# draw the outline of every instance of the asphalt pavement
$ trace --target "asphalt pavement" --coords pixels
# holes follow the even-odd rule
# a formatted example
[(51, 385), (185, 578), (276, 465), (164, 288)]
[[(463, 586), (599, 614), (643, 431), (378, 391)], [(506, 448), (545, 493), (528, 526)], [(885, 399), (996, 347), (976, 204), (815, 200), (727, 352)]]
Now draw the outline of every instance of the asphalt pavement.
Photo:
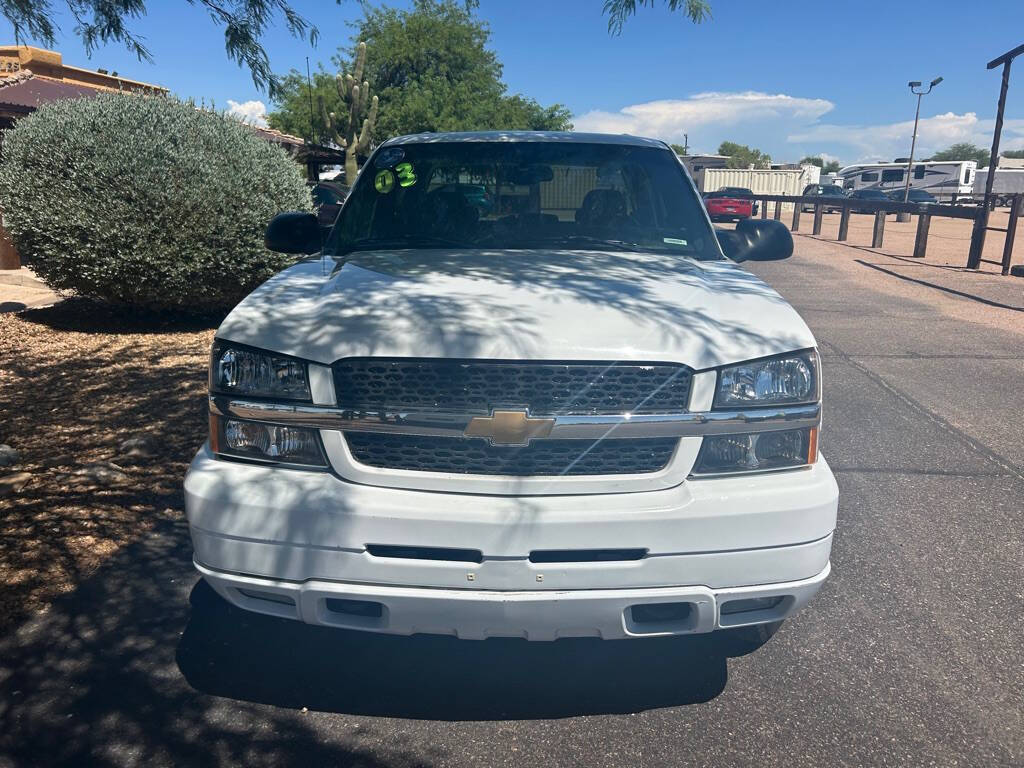
[(1024, 653), (1021, 612), (1024, 601), (1024, 418), (1020, 405), (1024, 350), (1012, 300), (991, 307), (972, 321), (971, 275), (962, 275), (956, 294), (917, 284), (903, 293), (850, 249), (798, 236), (794, 258), (751, 266), (800, 310), (820, 341), (825, 379), (824, 452), (837, 475), (841, 494), (832, 576), (816, 600), (759, 649), (750, 651), (716, 635), (641, 641), (564, 640), (549, 644), (510, 640), (462, 641), (441, 637), (388, 637), (317, 628), (237, 611), (196, 581), (184, 522), (159, 524), (147, 537), (118, 551), (93, 577), (0, 641), (0, 765), (339, 765), (372, 766), (873, 765), (1024, 765)]

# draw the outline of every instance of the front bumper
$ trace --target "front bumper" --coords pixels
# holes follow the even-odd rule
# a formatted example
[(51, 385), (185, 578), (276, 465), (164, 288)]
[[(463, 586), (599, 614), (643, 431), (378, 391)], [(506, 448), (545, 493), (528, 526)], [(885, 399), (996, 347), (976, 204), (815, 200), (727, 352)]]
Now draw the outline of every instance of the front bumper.
[[(830, 573), (830, 564), (810, 578), (786, 583), (713, 590), (703, 586), (555, 591), (494, 591), (439, 589), (310, 581), (299, 583), (249, 577), (212, 570), (196, 563), (196, 568), (221, 596), (241, 608), (320, 625), (406, 635), (418, 633), (452, 635), (464, 639), (485, 639), (489, 637), (520, 637), (530, 640), (554, 640), (566, 637), (599, 637), (605, 639), (689, 634), (782, 620), (810, 601)], [(686, 605), (685, 612), (658, 620), (636, 621), (633, 607), (653, 604)], [(729, 601), (776, 597), (778, 603), (766, 609), (724, 615), (720, 608)]]
[[(440, 632), (464, 637), (525, 636), (534, 640), (583, 635), (610, 637), (697, 632), (782, 619), (809, 600), (827, 575), (839, 492), (824, 458), (806, 470), (688, 481), (671, 488), (631, 493), (518, 496), (444, 493), (356, 484), (324, 472), (299, 471), (215, 459), (205, 447), (195, 458), (185, 481), (186, 507), (198, 570), (225, 598), (244, 608), (319, 624), (397, 633)], [(639, 627), (630, 621), (630, 606), (654, 602), (688, 603), (692, 608), (685, 620)], [(642, 549), (643, 558), (604, 561), (538, 562), (537, 551)], [(462, 549), (478, 553), (476, 561), (385, 556), (370, 553), (378, 546)], [(785, 598), (769, 612), (720, 616), (720, 603), (745, 594)], [(378, 616), (350, 614), (329, 609), (328, 599), (378, 603)]]

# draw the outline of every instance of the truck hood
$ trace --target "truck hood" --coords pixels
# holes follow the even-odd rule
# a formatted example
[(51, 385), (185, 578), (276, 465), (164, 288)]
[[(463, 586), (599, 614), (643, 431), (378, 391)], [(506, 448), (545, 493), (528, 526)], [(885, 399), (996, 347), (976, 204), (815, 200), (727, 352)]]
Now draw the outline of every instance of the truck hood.
[(326, 256), (301, 262), (272, 277), (244, 300), (225, 318), (217, 337), (326, 364), (347, 356), (376, 356), (512, 359), (665, 361), (686, 364), (697, 370), (816, 345), (813, 336), (799, 315), (771, 288), (730, 261), (702, 262), (670, 254), (556, 250), (493, 250), (451, 251), (428, 249), (353, 253), (340, 262)]

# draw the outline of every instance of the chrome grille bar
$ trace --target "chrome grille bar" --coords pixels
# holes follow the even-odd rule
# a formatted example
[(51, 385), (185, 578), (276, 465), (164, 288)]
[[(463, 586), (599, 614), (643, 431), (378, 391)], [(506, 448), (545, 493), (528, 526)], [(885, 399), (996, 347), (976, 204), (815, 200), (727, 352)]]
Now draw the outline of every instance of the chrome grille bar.
[[(813, 404), (726, 411), (693, 412), (677, 414), (558, 416), (548, 436), (533, 439), (576, 439), (593, 440), (612, 436), (619, 438), (679, 437), (772, 431), (820, 426), (821, 404)], [(218, 416), (293, 426), (360, 432), (462, 437), (473, 415), (447, 412), (361, 411), (303, 404), (286, 404), (244, 400), (214, 395), (209, 398), (210, 411)]]

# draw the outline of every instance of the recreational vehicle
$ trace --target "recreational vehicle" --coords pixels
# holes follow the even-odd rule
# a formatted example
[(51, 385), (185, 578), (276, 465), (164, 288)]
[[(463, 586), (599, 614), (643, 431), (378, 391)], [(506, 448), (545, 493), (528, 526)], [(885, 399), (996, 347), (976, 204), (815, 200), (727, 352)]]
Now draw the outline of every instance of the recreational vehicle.
[[(977, 165), (975, 161), (923, 162), (913, 164), (910, 177), (910, 188), (928, 191), (941, 202), (950, 202), (957, 198), (970, 197), (973, 193)], [(861, 164), (844, 167), (839, 173), (844, 188), (847, 192), (860, 189), (880, 189), (886, 192), (905, 188), (906, 183), (907, 163), (891, 163)]]

